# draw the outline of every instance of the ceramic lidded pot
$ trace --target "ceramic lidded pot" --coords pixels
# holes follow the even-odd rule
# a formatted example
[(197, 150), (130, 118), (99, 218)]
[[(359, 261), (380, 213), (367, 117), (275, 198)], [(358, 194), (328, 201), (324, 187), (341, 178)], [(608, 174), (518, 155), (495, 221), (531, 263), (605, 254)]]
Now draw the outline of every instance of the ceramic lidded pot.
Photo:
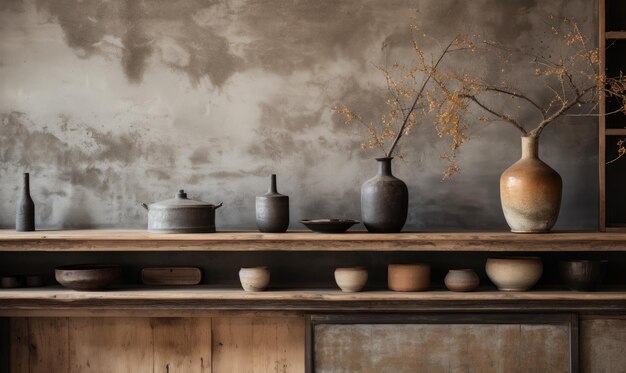
[(362, 185), (361, 192), (361, 209), (362, 221), (368, 231), (375, 233), (387, 233), (400, 232), (406, 222), (408, 210), (408, 189), (405, 183), (392, 175), (391, 166), (392, 157), (386, 157), (384, 158), (376, 158), (378, 164), (376, 176), (368, 180)]
[(264, 291), (267, 287), (269, 283), (270, 279), (270, 273), (267, 267), (263, 266), (255, 267), (241, 268), (239, 272), (239, 278), (243, 289), (247, 292), (257, 292)]
[(415, 263), (413, 264), (389, 264), (388, 269), (388, 286), (390, 290), (403, 292), (422, 291), (428, 290), (430, 283), (430, 277), (431, 271), (429, 265), (424, 263)]
[(475, 271), (471, 269), (450, 269), (444, 279), (445, 286), (451, 291), (458, 292), (469, 292), (475, 290), (478, 286), (480, 282), (479, 278)]
[(500, 258), (488, 258), (486, 264), (486, 272), (490, 280), (502, 291), (526, 291), (533, 287), (540, 279), (543, 271), (543, 267), (541, 259), (537, 257), (502, 257)]
[(344, 292), (357, 292), (362, 290), (366, 283), (368, 278), (368, 274), (367, 270), (363, 267), (346, 267), (344, 268), (337, 268), (334, 273), (335, 280), (340, 289)]
[(608, 260), (570, 260), (559, 262), (559, 269), (561, 277), (568, 288), (577, 291), (594, 291), (601, 283), (606, 275)]
[(223, 205), (221, 203), (214, 205), (209, 203), (188, 199), (184, 190), (179, 190), (175, 198), (151, 204), (151, 205), (142, 204), (143, 207), (148, 210), (148, 231), (156, 233), (212, 233), (216, 231), (215, 224), (215, 210)]
[(270, 186), (268, 192), (261, 196), (256, 196), (256, 223), (259, 231), (271, 233), (281, 233), (287, 231), (289, 224), (289, 197), (281, 194), (277, 192), (276, 175), (272, 174), (270, 178)]
[(521, 138), (522, 144), (522, 157), (502, 174), (500, 180), (500, 194), (502, 207), (505, 218), (512, 232), (519, 233), (533, 233), (548, 232), (554, 225), (558, 217), (561, 202), (562, 186), (562, 180), (559, 174), (545, 163), (538, 156), (538, 137), (527, 136)]

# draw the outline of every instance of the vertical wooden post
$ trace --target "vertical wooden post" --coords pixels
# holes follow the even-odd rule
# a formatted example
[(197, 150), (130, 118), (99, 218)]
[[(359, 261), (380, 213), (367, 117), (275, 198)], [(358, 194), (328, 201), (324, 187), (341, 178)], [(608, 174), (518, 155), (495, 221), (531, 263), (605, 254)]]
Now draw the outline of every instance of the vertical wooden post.
[(0, 318), (0, 373), (9, 373), (10, 364), (9, 360), (10, 338), (10, 318)]
[[(603, 90), (599, 91), (599, 124), (598, 126), (599, 150), (599, 230), (602, 232), (606, 231), (606, 120), (605, 116), (606, 112), (606, 97)], [(598, 13), (599, 41), (598, 45), (599, 55), (599, 74), (606, 74), (606, 56), (606, 0), (598, 0)]]

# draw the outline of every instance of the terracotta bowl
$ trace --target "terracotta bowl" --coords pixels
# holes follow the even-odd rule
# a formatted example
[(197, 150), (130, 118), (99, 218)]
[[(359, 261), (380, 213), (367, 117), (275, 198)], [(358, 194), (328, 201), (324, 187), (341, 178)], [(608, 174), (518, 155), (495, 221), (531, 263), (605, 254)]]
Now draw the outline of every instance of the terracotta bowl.
[(453, 269), (448, 271), (447, 275), (445, 277), (444, 282), (446, 286), (450, 291), (459, 292), (467, 292), (475, 290), (478, 286), (480, 281), (478, 276), (473, 269)]
[(334, 273), (335, 280), (340, 289), (344, 292), (357, 292), (362, 290), (366, 283), (368, 278), (368, 274), (367, 270), (363, 267), (348, 267), (346, 268), (337, 268)]
[(388, 267), (388, 286), (390, 290), (403, 292), (420, 291), (427, 291), (430, 285), (430, 265), (423, 263), (415, 263), (413, 264), (390, 264)]
[(267, 287), (269, 283), (270, 279), (270, 273), (267, 267), (263, 266), (259, 266), (259, 267), (241, 268), (239, 272), (239, 276), (242, 287), (246, 292), (257, 292), (264, 291)]
[(84, 291), (104, 289), (121, 277), (122, 269), (120, 265), (92, 264), (81, 264), (77, 265), (70, 265), (60, 266), (55, 269), (55, 278), (64, 287), (74, 290), (80, 290)]
[(543, 267), (541, 259), (537, 257), (503, 257), (501, 258), (488, 258), (486, 265), (486, 272), (490, 280), (502, 291), (526, 291), (533, 287), (538, 281), (542, 275)]
[(570, 261), (561, 261), (559, 264), (559, 268), (560, 274), (567, 287), (573, 290), (580, 291), (593, 291), (601, 284), (606, 274), (608, 260), (572, 260)]

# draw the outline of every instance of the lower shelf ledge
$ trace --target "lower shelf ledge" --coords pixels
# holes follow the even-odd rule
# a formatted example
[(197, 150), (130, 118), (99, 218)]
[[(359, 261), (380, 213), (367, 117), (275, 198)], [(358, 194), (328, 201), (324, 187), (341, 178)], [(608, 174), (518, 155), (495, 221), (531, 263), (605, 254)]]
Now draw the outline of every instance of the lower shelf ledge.
[(80, 292), (54, 286), (42, 288), (0, 290), (0, 316), (43, 315), (50, 311), (60, 316), (64, 312), (73, 315), (80, 312), (102, 314), (122, 312), (158, 311), (162, 314), (176, 316), (177, 312), (192, 311), (284, 311), (302, 312), (327, 311), (355, 312), (386, 311), (458, 312), (469, 311), (513, 311), (517, 312), (556, 311), (626, 312), (626, 289), (613, 289), (594, 292), (582, 292), (542, 289), (525, 292), (501, 292), (491, 288), (465, 293), (458, 293), (442, 290), (419, 292), (397, 292), (382, 290), (347, 293), (332, 289), (272, 290), (255, 293), (247, 293), (240, 289), (205, 286), (166, 288), (155, 288), (137, 287), (88, 292)]

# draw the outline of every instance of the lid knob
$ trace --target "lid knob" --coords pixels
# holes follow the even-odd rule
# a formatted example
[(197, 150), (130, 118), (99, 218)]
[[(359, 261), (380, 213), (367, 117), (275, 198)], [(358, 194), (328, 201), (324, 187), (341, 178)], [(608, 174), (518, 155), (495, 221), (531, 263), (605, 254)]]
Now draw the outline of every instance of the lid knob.
[(176, 198), (186, 199), (187, 198), (187, 194), (182, 190), (183, 189), (179, 190), (177, 194), (176, 193)]

